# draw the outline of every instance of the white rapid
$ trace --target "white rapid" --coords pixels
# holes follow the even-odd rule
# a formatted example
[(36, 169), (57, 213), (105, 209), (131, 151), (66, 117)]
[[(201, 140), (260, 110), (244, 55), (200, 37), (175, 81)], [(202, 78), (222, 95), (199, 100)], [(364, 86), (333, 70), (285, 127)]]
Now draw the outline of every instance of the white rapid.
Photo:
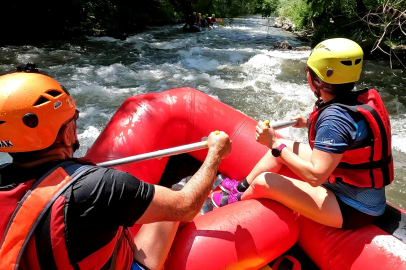
[[(214, 30), (197, 33), (183, 33), (178, 31), (179, 25), (152, 28), (140, 34), (121, 40), (108, 37), (87, 37), (66, 42), (57, 41), (31, 46), (14, 46), (0, 47), (0, 73), (5, 73), (26, 62), (35, 62), (41, 70), (55, 78), (72, 93), (81, 112), (78, 125), (81, 148), (75, 156), (83, 156), (102, 130), (119, 106), (127, 97), (143, 93), (158, 92), (177, 87), (188, 86), (198, 89), (241, 111), (255, 119), (288, 120), (296, 114), (308, 115), (314, 103), (315, 99), (307, 84), (304, 72), (305, 62), (311, 51), (280, 51), (271, 49), (277, 41), (288, 40), (294, 47), (308, 45), (294, 38), (291, 34), (268, 26), (274, 22), (256, 17), (237, 18), (233, 27), (219, 27)], [(363, 73), (359, 88), (369, 87), (379, 89), (391, 116), (396, 175), (394, 183), (386, 189), (388, 200), (401, 207), (406, 208), (406, 88), (406, 73), (402, 70), (391, 70), (385, 61), (365, 61)], [(279, 131), (282, 135), (302, 142), (306, 141), (306, 131), (289, 128)], [(8, 162), (11, 158), (6, 154), (0, 154), (0, 163)]]

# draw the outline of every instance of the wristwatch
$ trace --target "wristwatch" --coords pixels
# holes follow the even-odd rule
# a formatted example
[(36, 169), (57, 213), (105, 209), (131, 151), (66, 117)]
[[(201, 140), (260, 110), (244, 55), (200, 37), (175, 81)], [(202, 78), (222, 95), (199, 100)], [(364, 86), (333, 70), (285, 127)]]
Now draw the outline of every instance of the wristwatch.
[(283, 144), (280, 144), (277, 148), (273, 148), (271, 151), (271, 152), (274, 157), (278, 157), (280, 156), (283, 149), (284, 147), (285, 149), (286, 145), (282, 143)]

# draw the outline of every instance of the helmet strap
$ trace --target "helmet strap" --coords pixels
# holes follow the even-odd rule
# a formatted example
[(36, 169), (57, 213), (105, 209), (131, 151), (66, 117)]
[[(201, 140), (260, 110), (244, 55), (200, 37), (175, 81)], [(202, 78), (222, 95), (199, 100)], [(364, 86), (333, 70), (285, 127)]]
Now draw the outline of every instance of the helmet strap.
[(70, 145), (66, 145), (62, 143), (55, 143), (50, 146), (49, 149), (62, 148), (72, 148), (74, 152), (79, 149), (80, 145), (79, 141), (77, 140), (76, 139), (74, 143)]
[[(315, 84), (315, 74), (310, 68), (306, 67), (307, 78), (311, 88), (316, 98), (319, 99), (321, 98), (320, 91), (319, 87)], [(310, 79), (309, 77), (310, 75)]]
[(332, 94), (336, 94), (335, 90), (334, 89), (331, 84), (325, 82), (320, 79), (311, 68), (307, 68), (308, 72), (310, 76), (309, 84), (310, 82), (313, 87), (311, 87), (315, 90), (313, 91), (316, 98), (320, 99), (321, 97), (321, 90), (323, 90)]
[(75, 138), (76, 138), (74, 143), (69, 145), (65, 144), (66, 143), (54, 142), (49, 148), (49, 149), (62, 148), (72, 148), (74, 152), (79, 149), (80, 145), (80, 144), (77, 138), (77, 133), (76, 120), (73, 118), (63, 124), (59, 132), (58, 131), (58, 135), (59, 137), (62, 132), (66, 132), (64, 130), (69, 127), (66, 126), (72, 121), (74, 121), (74, 127), (73, 127), (75, 134)]

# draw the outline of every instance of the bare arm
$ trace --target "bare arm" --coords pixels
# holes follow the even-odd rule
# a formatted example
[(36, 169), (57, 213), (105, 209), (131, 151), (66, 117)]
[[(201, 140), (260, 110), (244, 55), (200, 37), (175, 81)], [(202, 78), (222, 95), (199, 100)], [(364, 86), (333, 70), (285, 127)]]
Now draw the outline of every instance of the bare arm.
[(294, 126), (292, 127), (299, 128), (306, 128), (307, 126), (307, 118), (306, 118), (299, 114), (300, 115), (298, 115), (293, 118), (290, 119), (292, 120), (296, 120), (299, 122)]
[[(297, 155), (288, 149), (284, 148), (280, 157), (283, 163), (303, 180), (314, 186), (318, 186), (324, 183), (337, 166), (342, 158), (343, 154), (336, 154), (325, 152), (315, 149), (312, 152), (310, 160), (307, 160)], [(272, 149), (279, 146), (281, 143), (276, 137), (272, 127), (268, 127), (262, 122), (258, 122), (258, 125), (256, 129), (257, 140), (258, 142), (267, 146)]]
[(219, 166), (222, 158), (228, 155), (231, 151), (231, 142), (226, 134), (215, 135), (212, 133), (209, 137), (209, 150), (205, 160), (198, 172), (192, 177), (182, 190), (176, 191), (160, 186), (155, 186), (155, 194), (151, 203), (144, 214), (136, 223), (140, 224), (150, 223), (160, 221), (189, 221), (193, 219), (200, 210), (204, 202), (209, 194)]
[[(307, 182), (311, 185), (315, 187), (320, 185), (325, 182), (337, 166), (342, 158), (343, 154), (335, 154), (313, 149), (312, 154), (310, 160), (306, 160), (286, 148), (284, 148), (279, 158), (283, 158), (283, 163), (297, 175), (302, 179)], [(278, 139), (273, 145), (273, 147), (277, 147), (281, 144)]]

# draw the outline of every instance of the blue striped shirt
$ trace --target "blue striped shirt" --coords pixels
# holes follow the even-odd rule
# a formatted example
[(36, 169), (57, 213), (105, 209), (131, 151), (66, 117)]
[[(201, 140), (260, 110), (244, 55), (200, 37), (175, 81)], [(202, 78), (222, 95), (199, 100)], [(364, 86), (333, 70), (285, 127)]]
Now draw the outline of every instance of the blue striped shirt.
[[(370, 142), (369, 134), (367, 126), (363, 117), (338, 106), (332, 105), (321, 112), (318, 117), (316, 123), (316, 135), (314, 148), (325, 152), (341, 154), (350, 149), (365, 146)], [(330, 190), (345, 203), (355, 208), (364, 213), (374, 216), (379, 216), (384, 212), (386, 203), (385, 188), (371, 188), (359, 187), (348, 184), (338, 180), (336, 183), (323, 183), (323, 186)]]

